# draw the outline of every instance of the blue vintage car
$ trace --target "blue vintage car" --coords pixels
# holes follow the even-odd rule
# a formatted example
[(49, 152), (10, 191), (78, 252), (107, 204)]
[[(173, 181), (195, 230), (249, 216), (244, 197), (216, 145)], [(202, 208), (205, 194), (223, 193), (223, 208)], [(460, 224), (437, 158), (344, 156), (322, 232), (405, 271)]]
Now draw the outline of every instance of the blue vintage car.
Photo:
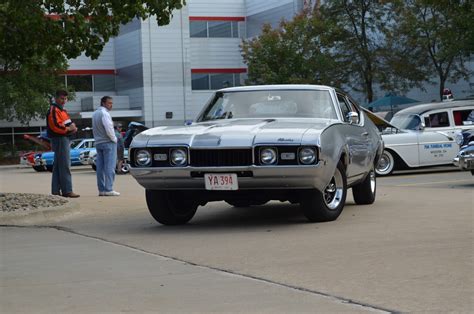
[[(95, 148), (95, 142), (93, 138), (89, 138), (85, 139), (75, 139), (71, 141), (71, 151), (70, 149), (71, 166), (77, 166), (82, 165), (80, 158), (81, 152), (89, 150)], [(35, 161), (35, 166), (44, 166), (48, 171), (52, 171), (54, 160), (54, 152), (45, 152), (41, 154), (41, 157), (38, 156)]]

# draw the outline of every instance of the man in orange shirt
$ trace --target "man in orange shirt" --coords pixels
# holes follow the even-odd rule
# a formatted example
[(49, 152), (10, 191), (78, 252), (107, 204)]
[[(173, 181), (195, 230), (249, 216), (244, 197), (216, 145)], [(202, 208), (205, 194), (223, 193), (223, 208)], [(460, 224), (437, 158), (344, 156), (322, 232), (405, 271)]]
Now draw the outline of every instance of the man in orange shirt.
[(52, 145), (52, 149), (54, 153), (54, 160), (52, 178), (52, 195), (61, 195), (64, 197), (76, 198), (80, 196), (72, 191), (72, 182), (70, 168), (70, 144), (69, 135), (73, 134), (77, 132), (77, 128), (70, 118), (64, 107), (67, 100), (68, 93), (63, 90), (58, 90), (56, 94), (55, 100), (52, 102), (47, 114), (47, 128), (48, 136), (51, 140)]

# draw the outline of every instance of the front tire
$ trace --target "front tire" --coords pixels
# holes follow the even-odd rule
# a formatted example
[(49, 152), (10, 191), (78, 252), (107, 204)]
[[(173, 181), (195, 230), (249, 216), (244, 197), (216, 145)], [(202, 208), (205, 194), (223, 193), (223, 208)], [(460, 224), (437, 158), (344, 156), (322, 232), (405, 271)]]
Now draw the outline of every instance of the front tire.
[(360, 205), (365, 204), (370, 204), (374, 203), (376, 196), (376, 177), (375, 172), (373, 167), (369, 173), (364, 180), (360, 183), (352, 187), (352, 191), (355, 203)]
[(377, 175), (381, 176), (385, 176), (391, 174), (395, 168), (395, 159), (393, 155), (394, 154), (389, 151), (383, 151), (383, 152), (377, 165), (375, 171)]
[(179, 191), (172, 191), (152, 190), (146, 189), (146, 200), (149, 211), (153, 218), (158, 222), (164, 225), (178, 225), (185, 224), (193, 218), (196, 212), (198, 205), (196, 202), (190, 201), (182, 195), (181, 196)]
[(341, 161), (339, 162), (336, 168), (333, 176), (323, 192), (315, 190), (304, 192), (300, 200), (300, 206), (304, 214), (310, 222), (323, 222), (336, 220), (342, 212), (345, 203), (347, 192), (347, 182), (345, 169)]

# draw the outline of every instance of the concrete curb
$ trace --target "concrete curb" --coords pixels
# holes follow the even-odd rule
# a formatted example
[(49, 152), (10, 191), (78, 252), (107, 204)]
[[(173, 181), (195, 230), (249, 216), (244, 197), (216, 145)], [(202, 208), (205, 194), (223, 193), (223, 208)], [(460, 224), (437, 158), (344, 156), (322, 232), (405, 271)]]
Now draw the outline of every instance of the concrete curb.
[(52, 207), (45, 207), (32, 210), (24, 211), (8, 212), (6, 213), (0, 212), (0, 225), (29, 225), (44, 224), (53, 222), (57, 222), (63, 220), (68, 217), (73, 215), (79, 213), (80, 206), (78, 202), (69, 200), (65, 205)]
[(32, 168), (32, 166), (20, 164), (14, 164), (12, 165), (0, 165), (0, 172), (1, 170), (16, 169), (23, 169)]

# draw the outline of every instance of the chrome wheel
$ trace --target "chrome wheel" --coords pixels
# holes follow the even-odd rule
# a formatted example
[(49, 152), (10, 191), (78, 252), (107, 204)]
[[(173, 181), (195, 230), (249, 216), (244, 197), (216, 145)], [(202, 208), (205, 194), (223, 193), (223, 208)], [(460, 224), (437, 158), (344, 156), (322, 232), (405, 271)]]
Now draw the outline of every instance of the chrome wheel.
[(376, 173), (379, 175), (387, 175), (389, 174), (394, 170), (395, 162), (393, 155), (389, 152), (388, 151), (384, 151), (377, 165), (376, 169)]
[(324, 191), (324, 200), (328, 208), (332, 210), (336, 209), (342, 201), (344, 193), (344, 185), (341, 172), (337, 167), (336, 171), (330, 182), (327, 186)]

